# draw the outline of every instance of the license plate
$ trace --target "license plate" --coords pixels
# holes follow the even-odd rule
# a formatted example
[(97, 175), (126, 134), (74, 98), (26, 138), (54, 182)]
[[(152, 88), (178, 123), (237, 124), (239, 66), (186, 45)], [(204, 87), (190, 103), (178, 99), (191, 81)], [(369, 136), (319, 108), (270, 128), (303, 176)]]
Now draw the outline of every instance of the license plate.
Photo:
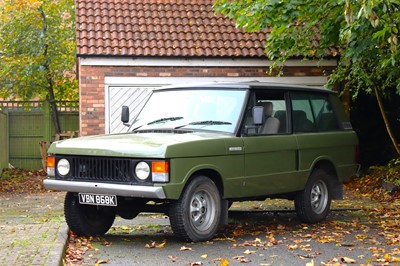
[(78, 198), (79, 196), (79, 203), (82, 204), (94, 205), (111, 206), (117, 206), (117, 196), (115, 195), (96, 194), (86, 193), (79, 193)]

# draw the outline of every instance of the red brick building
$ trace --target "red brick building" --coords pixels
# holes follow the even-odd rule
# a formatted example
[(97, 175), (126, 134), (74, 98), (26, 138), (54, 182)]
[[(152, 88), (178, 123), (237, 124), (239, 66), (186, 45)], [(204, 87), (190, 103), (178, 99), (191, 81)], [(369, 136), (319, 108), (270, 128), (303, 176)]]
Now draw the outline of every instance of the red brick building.
[(119, 119), (121, 105), (130, 105), (132, 116), (136, 114), (151, 90), (157, 87), (176, 83), (222, 81), (245, 81), (254, 80), (304, 84), (311, 85), (324, 85), (327, 79), (324, 73), (329, 73), (336, 65), (336, 59), (328, 59), (318, 63), (311, 60), (303, 62), (297, 59), (289, 60), (284, 67), (284, 75), (280, 77), (267, 75), (271, 62), (265, 57), (264, 44), (267, 32), (257, 33), (247, 33), (235, 27), (235, 22), (220, 15), (215, 15), (212, 8), (213, 0), (76, 0), (77, 17), (77, 50), (80, 97), (80, 130), (81, 136), (126, 131)]

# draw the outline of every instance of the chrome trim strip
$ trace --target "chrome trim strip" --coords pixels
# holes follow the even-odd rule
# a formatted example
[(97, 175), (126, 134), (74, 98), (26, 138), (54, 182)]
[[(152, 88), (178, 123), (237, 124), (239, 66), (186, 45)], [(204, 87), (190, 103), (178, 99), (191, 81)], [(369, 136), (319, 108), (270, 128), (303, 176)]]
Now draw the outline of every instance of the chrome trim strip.
[(51, 190), (57, 190), (73, 192), (93, 193), (106, 194), (110, 194), (120, 196), (132, 197), (149, 198), (165, 199), (166, 197), (164, 191), (162, 187), (144, 186), (131, 185), (115, 184), (103, 183), (89, 182), (67, 181), (50, 179), (46, 179), (43, 181), (46, 189)]

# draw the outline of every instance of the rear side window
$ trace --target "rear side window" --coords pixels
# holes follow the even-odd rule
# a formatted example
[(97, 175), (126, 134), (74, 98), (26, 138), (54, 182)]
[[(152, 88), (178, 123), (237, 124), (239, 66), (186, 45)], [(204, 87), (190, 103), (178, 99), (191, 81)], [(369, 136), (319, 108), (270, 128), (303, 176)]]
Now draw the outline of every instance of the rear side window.
[(293, 126), (294, 132), (301, 132), (330, 131), (339, 130), (338, 122), (328, 96), (327, 94), (317, 93), (292, 93), (291, 96), (292, 101), (293, 119)]

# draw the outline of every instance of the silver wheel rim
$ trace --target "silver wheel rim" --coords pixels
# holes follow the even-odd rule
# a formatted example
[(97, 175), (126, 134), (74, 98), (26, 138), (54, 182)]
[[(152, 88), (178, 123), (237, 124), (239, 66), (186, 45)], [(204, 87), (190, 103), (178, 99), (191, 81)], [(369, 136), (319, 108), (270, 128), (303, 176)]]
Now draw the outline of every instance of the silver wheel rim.
[(206, 191), (200, 191), (195, 193), (192, 198), (190, 204), (190, 216), (191, 222), (195, 229), (199, 231), (204, 231), (210, 228), (211, 225), (215, 218), (215, 202), (211, 195)]
[(314, 212), (318, 214), (320, 214), (324, 212), (327, 206), (328, 202), (328, 190), (327, 186), (324, 181), (318, 180), (313, 186), (311, 190), (311, 198), (310, 196), (311, 203), (311, 207)]

